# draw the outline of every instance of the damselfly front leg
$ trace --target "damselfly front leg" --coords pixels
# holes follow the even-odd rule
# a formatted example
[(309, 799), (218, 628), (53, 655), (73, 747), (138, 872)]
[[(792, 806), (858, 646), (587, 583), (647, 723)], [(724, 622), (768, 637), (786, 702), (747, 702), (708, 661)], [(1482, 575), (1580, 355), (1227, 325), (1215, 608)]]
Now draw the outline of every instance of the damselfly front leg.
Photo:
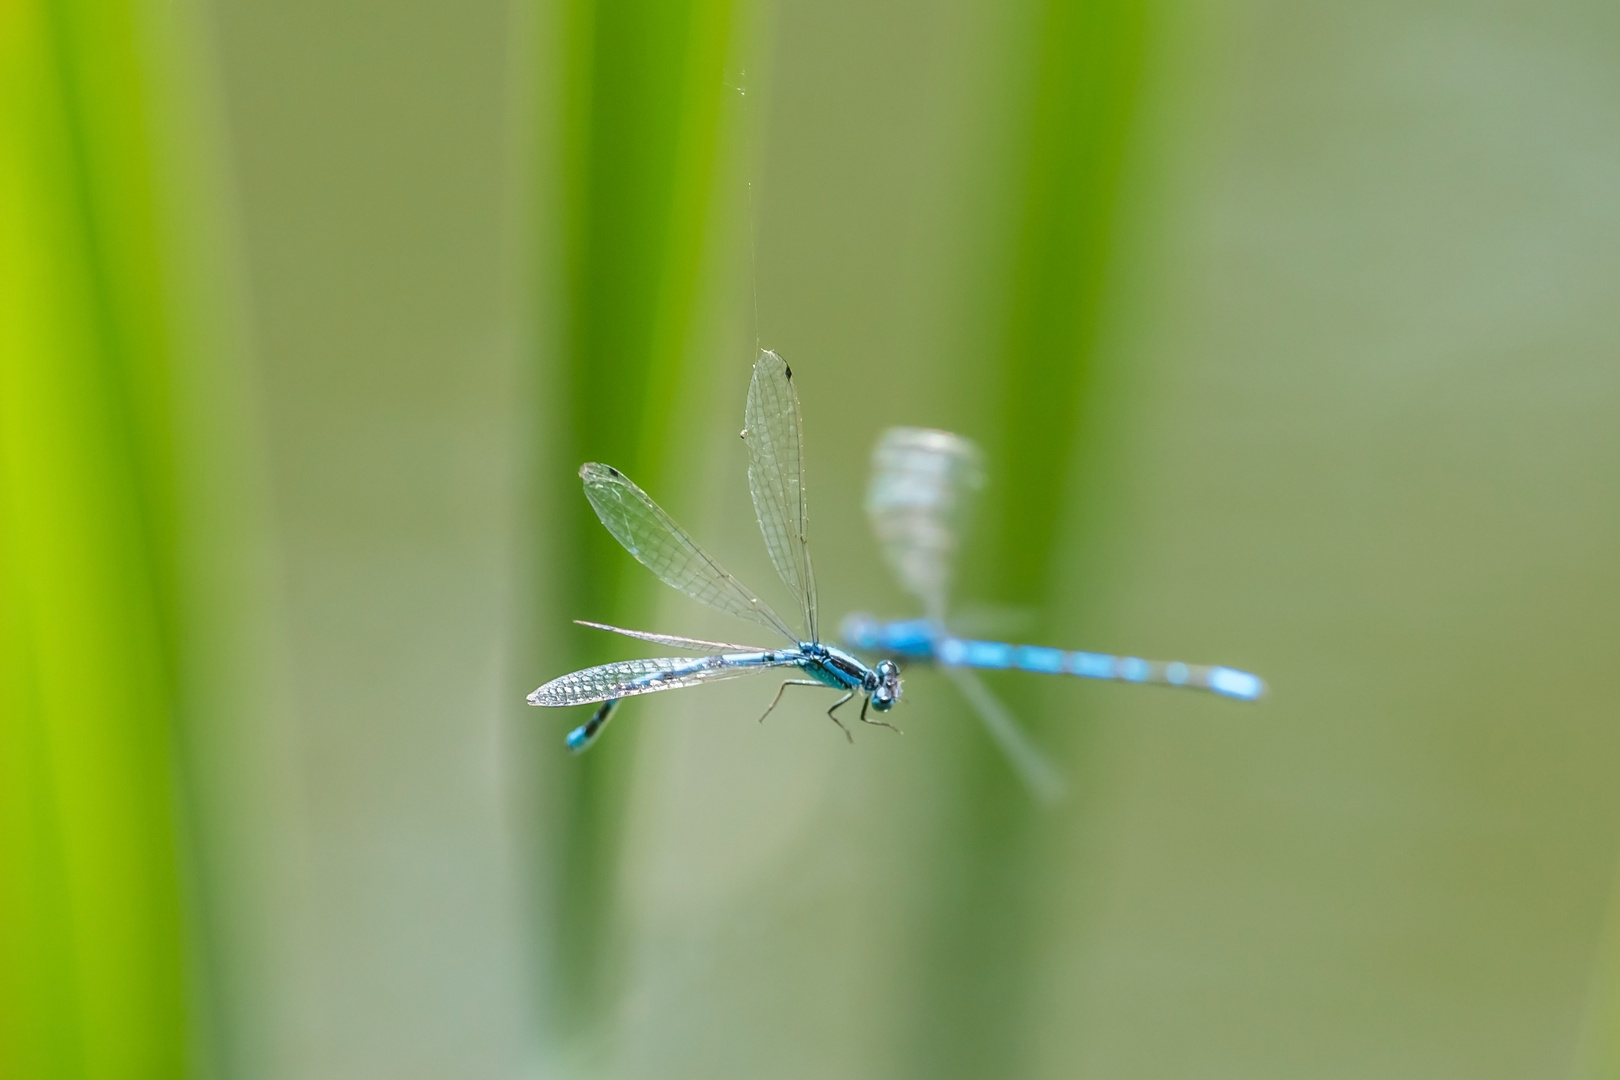
[(883, 720), (876, 720), (868, 718), (868, 709), (871, 702), (869, 697), (863, 703), (859, 719), (864, 723), (887, 728), (897, 733), (901, 733), (900, 729), (895, 726), (891, 723)]

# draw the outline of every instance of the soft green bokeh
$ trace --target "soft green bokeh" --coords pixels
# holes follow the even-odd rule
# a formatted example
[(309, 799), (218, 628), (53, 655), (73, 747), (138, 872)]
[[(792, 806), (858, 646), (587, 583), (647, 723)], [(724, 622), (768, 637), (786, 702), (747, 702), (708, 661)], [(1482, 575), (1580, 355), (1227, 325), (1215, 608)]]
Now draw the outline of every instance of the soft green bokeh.
[(169, 1076), (181, 1068), (187, 1032), (182, 1013), (181, 892), (171, 750), (177, 685), (176, 513), (171, 464), (170, 349), (174, 336), (164, 317), (165, 245), (153, 183), (153, 81), (131, 39), (140, 20), (128, 4), (20, 4), (0, 9), (0, 306), (0, 790), (0, 1075), (11, 1077)]
[[(1094, 0), (790, 2), (604, 0), (143, 4), (58, 0), (0, 7), (0, 1075), (295, 1077), (1613, 1077), (1620, 1066), (1620, 788), (1613, 657), (1620, 651), (1620, 364), (1620, 22), (1606, 5)], [(849, 747), (809, 695), (755, 724), (773, 687), (757, 680), (632, 700), (589, 756), (570, 758), (561, 739), (585, 712), (527, 709), (522, 696), (556, 674), (638, 650), (569, 623), (582, 617), (729, 640), (749, 632), (669, 591), (611, 543), (578, 492), (582, 460), (622, 467), (767, 599), (781, 599), (753, 519), (738, 428), (756, 344), (786, 356), (802, 396), (823, 625), (856, 608), (910, 615), (869, 538), (860, 506), (871, 444), (891, 423), (943, 426), (980, 441), (993, 471), (958, 589), (962, 609), (1016, 614), (1031, 639), (1257, 670), (1272, 688), (1260, 704), (1009, 673), (990, 680), (1067, 773), (1070, 797), (1050, 811), (1029, 800), (947, 682), (908, 671), (901, 735), (862, 729)]]
[[(840, 747), (808, 702), (762, 732), (750, 723), (763, 692), (743, 685), (632, 703), (609, 738), (640, 727), (619, 881), (618, 1019), (581, 1031), (614, 1075), (1502, 1075), (1570, 1071), (1578, 1058), (1616, 838), (1608, 688), (1618, 500), (1601, 481), (1617, 464), (1613, 245), (1620, 175), (1601, 135), (1619, 121), (1601, 12), (1211, 5), (866, 7), (833, 5), (774, 10), (754, 165), (760, 334), (794, 364), (806, 410), (823, 604), (904, 611), (866, 538), (858, 506), (868, 446), (888, 422), (937, 423), (980, 437), (994, 457), (996, 482), (963, 584), (968, 601), (1037, 604), (1036, 631), (1063, 643), (1234, 663), (1266, 674), (1275, 692), (1257, 708), (1109, 686), (997, 681), (1072, 774), (1074, 797), (1054, 815), (1036, 814), (947, 690), (915, 674), (904, 739)], [(772, 583), (753, 531), (735, 433), (750, 351), (745, 206), (733, 195), (729, 267), (699, 353), (706, 408), (681, 398), (657, 495), (747, 581)], [(662, 628), (723, 635), (729, 630), (640, 574)]]
[[(700, 289), (719, 156), (725, 65), (736, 12), (730, 0), (582, 2), (561, 4), (557, 14), (562, 46), (544, 77), (563, 79), (564, 90), (546, 103), (555, 107), (561, 138), (545, 188), (560, 197), (559, 221), (532, 262), (557, 267), (559, 294), (530, 309), (545, 313), (532, 338), (558, 366), (552, 386), (565, 387), (570, 411), (541, 418), (540, 427), (562, 433), (552, 447), (568, 461), (611, 461), (652, 485), (668, 477), (666, 446), (675, 417), (670, 406), (688, 375), (687, 348)], [(632, 735), (609, 750), (545, 772), (558, 791), (549, 828), (556, 866), (549, 982), (566, 1026), (589, 1024), (612, 990), (601, 984), (614, 914), (614, 876)], [(617, 546), (577, 499), (555, 519), (573, 524), (533, 572), (551, 578), (559, 561), (579, 568), (559, 578), (559, 604), (601, 613), (602, 619), (633, 622), (646, 610), (639, 581), (630, 582)], [(579, 666), (611, 660), (610, 643), (599, 639), (568, 652)], [(545, 491), (569, 486), (566, 474), (543, 481)]]

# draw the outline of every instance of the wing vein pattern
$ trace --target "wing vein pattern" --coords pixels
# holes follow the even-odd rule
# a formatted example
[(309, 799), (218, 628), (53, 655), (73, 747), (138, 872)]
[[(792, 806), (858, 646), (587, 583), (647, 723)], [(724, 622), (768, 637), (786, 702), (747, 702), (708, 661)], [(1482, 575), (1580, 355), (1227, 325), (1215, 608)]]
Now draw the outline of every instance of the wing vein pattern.
[(675, 522), (648, 495), (615, 468), (597, 463), (587, 463), (580, 470), (586, 496), (604, 526), (634, 557), (667, 584), (703, 604), (769, 628), (795, 644), (801, 639), (763, 600), (726, 571)]
[(923, 603), (926, 618), (943, 627), (949, 587), (966, 520), (975, 497), (984, 484), (983, 460), (976, 445), (961, 436), (932, 429), (888, 428), (874, 449), (866, 505), (871, 527), (901, 585)]
[(615, 662), (577, 671), (550, 681), (529, 695), (529, 704), (544, 706), (565, 706), (590, 703), (686, 687), (750, 675), (768, 668), (794, 666), (799, 662), (790, 655), (761, 653), (739, 655), (642, 659)]
[(746, 403), (744, 437), (750, 451), (749, 482), (759, 524), (772, 562), (794, 598), (800, 603), (809, 641), (818, 641), (815, 583), (808, 545), (807, 503), (804, 480), (802, 433), (799, 406), (789, 367), (775, 352), (764, 350), (756, 362)]

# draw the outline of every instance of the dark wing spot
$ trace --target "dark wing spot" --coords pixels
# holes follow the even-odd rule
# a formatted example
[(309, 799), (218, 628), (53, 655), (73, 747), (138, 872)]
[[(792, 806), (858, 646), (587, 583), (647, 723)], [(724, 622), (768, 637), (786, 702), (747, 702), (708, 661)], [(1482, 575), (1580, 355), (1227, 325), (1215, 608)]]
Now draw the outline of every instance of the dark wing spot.
[(784, 364), (785, 373), (787, 378), (791, 380), (793, 374), (790, 366)]

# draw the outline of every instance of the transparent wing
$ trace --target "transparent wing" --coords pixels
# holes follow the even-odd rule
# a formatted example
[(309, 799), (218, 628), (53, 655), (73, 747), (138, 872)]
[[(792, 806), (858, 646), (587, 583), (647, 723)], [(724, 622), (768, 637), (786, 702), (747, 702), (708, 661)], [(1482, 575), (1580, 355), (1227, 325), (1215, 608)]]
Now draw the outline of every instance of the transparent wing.
[(688, 649), (696, 652), (719, 653), (743, 653), (763, 651), (756, 646), (718, 642), (632, 630), (584, 620), (574, 620), (576, 624), (676, 648)]
[(749, 483), (758, 521), (773, 564), (802, 609), (807, 640), (818, 641), (816, 591), (807, 538), (807, 505), (804, 481), (802, 436), (799, 407), (790, 369), (776, 353), (764, 349), (756, 361), (746, 404), (744, 438), (750, 450)]
[(963, 530), (974, 498), (985, 482), (981, 453), (971, 440), (945, 431), (896, 427), (885, 431), (874, 449), (866, 507), (871, 526), (902, 587), (921, 600), (926, 617), (943, 626), (950, 581)]
[(1062, 774), (1033, 742), (1009, 711), (974, 672), (965, 668), (947, 667), (941, 669), (952, 679), (980, 717), (988, 731), (1028, 789), (1044, 803), (1051, 804), (1062, 798), (1066, 789)]
[(768, 627), (796, 645), (800, 640), (790, 627), (761, 599), (727, 572), (634, 483), (613, 467), (589, 462), (580, 469), (586, 496), (605, 527), (632, 555), (667, 584), (706, 605)]
[(793, 666), (798, 662), (790, 658), (762, 659), (759, 654), (750, 654), (742, 663), (725, 656), (663, 658), (621, 661), (573, 672), (546, 683), (528, 696), (528, 704), (549, 707), (576, 705), (645, 694), (745, 676), (769, 668)]

